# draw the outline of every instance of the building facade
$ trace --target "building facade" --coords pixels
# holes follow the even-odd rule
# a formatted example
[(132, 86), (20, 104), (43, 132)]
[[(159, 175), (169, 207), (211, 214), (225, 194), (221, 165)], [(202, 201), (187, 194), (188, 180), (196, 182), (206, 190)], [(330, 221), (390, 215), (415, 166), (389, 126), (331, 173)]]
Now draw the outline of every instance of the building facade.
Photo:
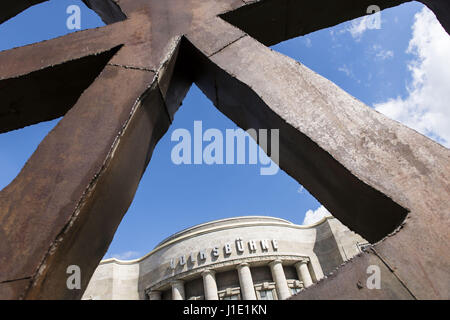
[(130, 261), (123, 261), (112, 259), (102, 261), (94, 273), (82, 299), (106, 299), (195, 300), (258, 300), (285, 299), (316, 282), (347, 260), (358, 254), (367, 243), (363, 238), (352, 232), (333, 217), (329, 216), (314, 224), (307, 226), (294, 224), (286, 220), (271, 217), (249, 216), (214, 221), (192, 227), (177, 233), (161, 242), (155, 249), (142, 258)]

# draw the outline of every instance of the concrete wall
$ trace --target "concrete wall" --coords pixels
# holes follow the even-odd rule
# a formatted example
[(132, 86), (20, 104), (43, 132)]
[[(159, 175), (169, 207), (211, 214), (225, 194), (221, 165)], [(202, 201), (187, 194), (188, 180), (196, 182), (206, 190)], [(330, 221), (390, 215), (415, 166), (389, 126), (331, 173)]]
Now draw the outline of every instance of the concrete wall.
[(122, 264), (118, 261), (114, 259), (109, 259), (111, 260), (102, 261), (96, 270), (83, 296), (83, 299), (104, 300), (135, 300), (139, 299), (138, 292), (139, 264)]

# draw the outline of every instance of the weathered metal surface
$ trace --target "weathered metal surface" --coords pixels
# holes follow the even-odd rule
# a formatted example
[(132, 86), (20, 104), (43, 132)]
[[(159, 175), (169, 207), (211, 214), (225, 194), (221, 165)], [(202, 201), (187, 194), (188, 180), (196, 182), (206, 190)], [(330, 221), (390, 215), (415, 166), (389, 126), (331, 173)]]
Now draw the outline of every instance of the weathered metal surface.
[(49, 0), (18, 0), (14, 1), (2, 1), (0, 5), (0, 23), (2, 23), (11, 18), (15, 16), (21, 12), (32, 6), (43, 2), (44, 2)]
[[(97, 12), (104, 22), (108, 24), (124, 20), (126, 19), (126, 15), (122, 12), (120, 8), (114, 0), (82, 0), (87, 6)], [(32, 6), (41, 3), (49, 1), (47, 0), (17, 0), (13, 1), (2, 1), (0, 4), (0, 24), (7, 20), (13, 17)]]
[[(106, 251), (116, 229), (129, 206), (156, 143), (166, 131), (192, 82), (196, 83), (223, 113), (243, 128), (280, 128), (280, 167), (300, 182), (342, 222), (371, 241), (379, 242), (372, 251), (351, 261), (334, 276), (305, 291), (295, 298), (450, 298), (449, 224), (447, 203), (450, 199), (450, 150), (370, 109), (306, 67), (263, 46), (327, 27), (364, 14), (371, 1), (279, 1), (267, 0), (248, 3), (240, 0), (135, 0), (107, 1), (84, 1), (107, 22), (117, 22), (103, 28), (88, 30), (45, 42), (0, 53), (0, 133), (66, 114), (43, 141), (14, 181), (0, 193), (0, 299), (80, 298), (97, 264)], [(360, 280), (369, 263), (383, 265), (383, 273), (388, 273), (380, 290), (359, 290), (354, 282)], [(13, 16), (34, 2), (14, 0), (1, 3), (0, 23)], [(82, 290), (66, 290), (67, 265), (79, 265), (83, 272)], [(447, 3), (426, 0), (449, 32)], [(384, 9), (407, 1), (384, 0), (377, 3)], [(69, 82), (60, 81), (65, 73), (74, 75)], [(87, 72), (73, 73), (80, 67)]]
[[(359, 255), (354, 261), (345, 264), (322, 280), (309, 289), (296, 296), (292, 297), (293, 300), (299, 299), (312, 300), (338, 300), (353, 299), (364, 300), (368, 299), (385, 300), (409, 300), (418, 299), (409, 290), (399, 279), (395, 273), (393, 273), (389, 266), (384, 263), (375, 255), (371, 252), (366, 252)], [(384, 290), (370, 289), (366, 286), (368, 277), (367, 270), (367, 266), (378, 266), (380, 273), (380, 286)]]
[[(345, 224), (373, 243), (379, 241), (398, 228), (409, 212), (407, 223), (398, 234), (386, 239), (376, 246), (377, 253), (389, 262), (398, 261), (396, 273), (419, 298), (433, 297), (442, 298), (449, 296), (449, 277), (450, 257), (446, 253), (448, 246), (448, 211), (445, 199), (449, 199), (450, 163), (449, 150), (374, 111), (299, 63), (269, 49), (248, 36), (233, 42), (219, 52), (207, 58), (208, 47), (204, 50), (206, 55), (198, 59), (196, 83), (224, 114), (244, 128), (280, 128), (280, 165), (286, 172), (299, 181)], [(203, 50), (197, 30), (195, 36), (186, 35), (198, 50)], [(213, 34), (219, 24), (213, 23), (205, 28), (204, 35)], [(427, 194), (426, 204), (418, 194)], [(233, 34), (233, 27), (228, 25), (229, 35)], [(355, 263), (365, 264), (363, 260), (355, 259)], [(444, 280), (435, 282), (434, 277)]]
[(437, 18), (445, 29), (450, 35), (450, 2), (446, 0), (421, 0), (421, 2), (428, 6), (435, 14)]

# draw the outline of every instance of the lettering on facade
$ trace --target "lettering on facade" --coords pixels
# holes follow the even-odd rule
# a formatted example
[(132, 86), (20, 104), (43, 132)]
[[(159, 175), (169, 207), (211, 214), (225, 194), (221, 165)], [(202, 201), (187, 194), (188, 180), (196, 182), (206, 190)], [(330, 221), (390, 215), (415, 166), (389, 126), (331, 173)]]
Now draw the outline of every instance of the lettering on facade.
[(241, 238), (237, 238), (234, 244), (229, 242), (219, 246), (215, 246), (210, 249), (203, 249), (196, 252), (191, 252), (187, 254), (172, 258), (170, 261), (170, 268), (174, 269), (178, 266), (182, 267), (188, 263), (188, 261), (193, 265), (196, 263), (204, 263), (208, 260), (208, 256), (212, 260), (217, 260), (221, 255), (221, 251), (223, 254), (223, 258), (228, 258), (234, 255), (240, 255), (246, 252), (253, 254), (260, 252), (265, 253), (271, 251), (278, 251), (278, 243), (276, 239), (268, 240), (267, 239), (261, 240), (250, 240), (246, 242)]

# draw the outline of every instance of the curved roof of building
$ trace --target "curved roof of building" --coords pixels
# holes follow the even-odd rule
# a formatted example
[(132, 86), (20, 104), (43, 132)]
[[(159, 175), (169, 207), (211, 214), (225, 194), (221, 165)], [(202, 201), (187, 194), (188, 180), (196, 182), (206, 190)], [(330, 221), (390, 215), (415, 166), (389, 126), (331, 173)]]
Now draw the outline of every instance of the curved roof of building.
[(229, 227), (244, 223), (251, 223), (268, 222), (283, 223), (289, 225), (295, 225), (290, 221), (280, 218), (265, 216), (243, 216), (239, 217), (235, 217), (217, 220), (212, 221), (196, 225), (182, 230), (168, 237), (159, 243), (155, 248), (157, 248), (162, 245), (170, 241), (179, 237), (186, 236), (191, 233), (195, 233), (212, 228), (221, 227)]
[(166, 246), (183, 239), (203, 233), (207, 233), (213, 230), (231, 228), (256, 224), (269, 225), (277, 224), (275, 225), (285, 225), (288, 227), (299, 229), (310, 229), (322, 224), (328, 219), (333, 218), (333, 216), (329, 215), (314, 223), (309, 225), (299, 225), (287, 220), (279, 218), (267, 216), (245, 216), (222, 219), (208, 222), (190, 227), (176, 233), (163, 240), (153, 250), (142, 257), (132, 260), (120, 260), (115, 258), (111, 258), (101, 261), (100, 264), (115, 262), (121, 264), (131, 264), (139, 262), (145, 259), (157, 251)]

